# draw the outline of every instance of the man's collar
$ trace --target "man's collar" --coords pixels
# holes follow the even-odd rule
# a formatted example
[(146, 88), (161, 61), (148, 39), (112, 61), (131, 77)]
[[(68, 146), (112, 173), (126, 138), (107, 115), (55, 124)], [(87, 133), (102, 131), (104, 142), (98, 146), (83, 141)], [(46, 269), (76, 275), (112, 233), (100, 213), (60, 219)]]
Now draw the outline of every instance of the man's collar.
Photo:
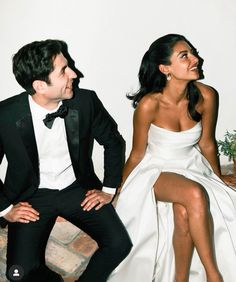
[(28, 96), (29, 101), (30, 109), (33, 116), (38, 119), (43, 120), (48, 113), (52, 113), (58, 110), (58, 109), (62, 104), (62, 102), (60, 101), (55, 109), (51, 110), (49, 110), (41, 106), (34, 101), (31, 95)]

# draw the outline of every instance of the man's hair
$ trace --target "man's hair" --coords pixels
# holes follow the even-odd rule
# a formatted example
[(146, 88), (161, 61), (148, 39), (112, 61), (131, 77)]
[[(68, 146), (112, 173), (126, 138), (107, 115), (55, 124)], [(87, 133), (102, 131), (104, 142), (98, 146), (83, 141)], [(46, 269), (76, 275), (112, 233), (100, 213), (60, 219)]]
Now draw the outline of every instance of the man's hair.
[(35, 92), (32, 85), (34, 80), (41, 80), (46, 82), (46, 83), (50, 84), (49, 75), (54, 69), (53, 63), (55, 58), (58, 54), (63, 53), (63, 49), (67, 49), (67, 45), (64, 41), (58, 40), (47, 39), (42, 41), (35, 41), (24, 46), (13, 56), (13, 72), (17, 81), (29, 94), (33, 95)]

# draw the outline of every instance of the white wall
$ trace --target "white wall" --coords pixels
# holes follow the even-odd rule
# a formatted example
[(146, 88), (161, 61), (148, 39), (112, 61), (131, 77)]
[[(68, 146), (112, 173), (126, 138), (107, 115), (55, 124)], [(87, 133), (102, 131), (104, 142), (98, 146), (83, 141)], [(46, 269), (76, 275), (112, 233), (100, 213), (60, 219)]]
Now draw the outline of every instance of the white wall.
[[(168, 33), (179, 33), (185, 35), (197, 48), (205, 60), (204, 65), (205, 83), (210, 84), (218, 90), (220, 95), (220, 107), (217, 131), (217, 138), (222, 139), (226, 130), (235, 130), (235, 114), (234, 110), (236, 98), (235, 68), (236, 64), (236, 0), (145, 0), (42, 0), (0, 0), (0, 60), (1, 64), (0, 73), (0, 101), (18, 93), (22, 90), (15, 80), (11, 70), (11, 57), (21, 46), (32, 41), (50, 38), (64, 39), (68, 44), (71, 55), (76, 62), (76, 66), (84, 73), (85, 77), (81, 82), (80, 87), (94, 89), (119, 125), (120, 130), (127, 142), (127, 155), (130, 149), (132, 132), (132, 109), (129, 100), (125, 99), (125, 94), (132, 90), (136, 90), (138, 85), (137, 74), (142, 56), (151, 43), (157, 38)], [(96, 166), (100, 168), (102, 164), (99, 149), (95, 150)]]

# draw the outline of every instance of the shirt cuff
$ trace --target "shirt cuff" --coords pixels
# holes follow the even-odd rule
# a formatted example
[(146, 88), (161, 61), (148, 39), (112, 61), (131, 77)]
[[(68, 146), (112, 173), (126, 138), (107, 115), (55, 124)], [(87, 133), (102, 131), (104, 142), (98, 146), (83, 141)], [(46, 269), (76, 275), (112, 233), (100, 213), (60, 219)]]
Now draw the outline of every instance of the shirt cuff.
[(102, 190), (103, 192), (108, 193), (114, 195), (115, 195), (116, 191), (116, 189), (108, 187), (103, 187)]
[(12, 209), (13, 205), (11, 205), (5, 209), (4, 210), (0, 212), (0, 217), (3, 217), (4, 216)]

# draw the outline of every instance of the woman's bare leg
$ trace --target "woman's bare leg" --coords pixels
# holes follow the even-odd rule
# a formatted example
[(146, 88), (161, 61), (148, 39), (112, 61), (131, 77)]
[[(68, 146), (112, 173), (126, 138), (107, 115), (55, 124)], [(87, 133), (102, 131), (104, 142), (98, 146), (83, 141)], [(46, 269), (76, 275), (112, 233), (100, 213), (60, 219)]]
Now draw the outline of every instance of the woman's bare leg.
[(188, 281), (189, 275), (189, 271), (194, 247), (192, 238), (190, 234), (189, 226), (188, 217), (187, 211), (184, 206), (175, 203), (173, 204), (174, 218), (174, 223), (173, 244), (175, 256), (175, 281), (178, 282)]
[(204, 190), (201, 185), (178, 174), (167, 172), (162, 172), (154, 186), (155, 195), (157, 200), (175, 203), (182, 205), (186, 210), (188, 215), (189, 231), (195, 247), (204, 266), (206, 273), (208, 282), (221, 282), (223, 281), (218, 270), (214, 256), (213, 246), (211, 233), (209, 208)]

